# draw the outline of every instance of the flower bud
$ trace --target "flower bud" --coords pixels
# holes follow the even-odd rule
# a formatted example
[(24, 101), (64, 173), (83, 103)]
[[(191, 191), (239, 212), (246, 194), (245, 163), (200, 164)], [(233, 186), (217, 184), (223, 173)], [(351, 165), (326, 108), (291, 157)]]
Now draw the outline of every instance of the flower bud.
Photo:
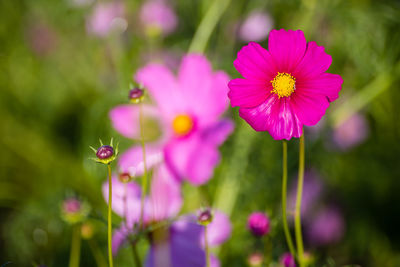
[(289, 252), (285, 253), (281, 256), (280, 260), (280, 264), (285, 267), (296, 267), (295, 260), (293, 256), (289, 253), (287, 253)]
[(143, 100), (144, 96), (144, 90), (143, 90), (139, 88), (134, 88), (129, 91), (129, 99), (131, 102), (132, 103), (136, 104), (141, 102)]
[(260, 253), (257, 252), (250, 255), (247, 260), (249, 266), (259, 267), (262, 266), (263, 260), (263, 255)]
[(198, 223), (202, 225), (206, 226), (210, 223), (211, 223), (213, 219), (213, 215), (211, 210), (207, 208), (207, 209), (202, 210), (199, 214), (197, 218)]
[(116, 158), (118, 154), (118, 143), (114, 151), (113, 143), (113, 139), (111, 139), (110, 145), (103, 145), (102, 141), (100, 139), (100, 144), (101, 146), (96, 150), (95, 148), (91, 147), (90, 148), (95, 152), (96, 156), (96, 158), (92, 158), (94, 161), (108, 165), (109, 164), (116, 159)]
[(133, 177), (128, 173), (130, 172), (123, 172), (119, 173), (118, 177), (119, 181), (123, 183), (127, 183), (131, 181)]
[(73, 197), (64, 200), (61, 206), (61, 215), (64, 220), (65, 221), (70, 224), (73, 224), (84, 221), (88, 215), (90, 211), (90, 206), (86, 203), (79, 200)]
[(269, 233), (270, 227), (270, 223), (269, 219), (264, 213), (260, 212), (254, 212), (249, 216), (248, 221), (248, 227), (252, 234), (259, 237), (264, 236), (264, 235)]

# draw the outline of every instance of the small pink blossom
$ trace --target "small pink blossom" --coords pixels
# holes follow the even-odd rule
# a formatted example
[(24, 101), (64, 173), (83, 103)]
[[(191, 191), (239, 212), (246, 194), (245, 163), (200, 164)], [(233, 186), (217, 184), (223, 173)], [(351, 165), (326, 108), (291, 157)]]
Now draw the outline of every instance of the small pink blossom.
[(103, 2), (98, 3), (94, 8), (92, 13), (90, 17), (88, 18), (86, 26), (89, 33), (96, 35), (100, 37), (104, 37), (108, 35), (112, 30), (118, 30), (123, 31), (127, 28), (127, 23), (124, 17), (124, 6), (122, 2), (116, 1), (115, 2), (101, 3)]
[(270, 228), (270, 222), (268, 217), (264, 213), (260, 212), (254, 212), (249, 216), (247, 225), (249, 229), (254, 235), (259, 237), (263, 236), (269, 232)]
[(331, 56), (325, 53), (324, 48), (313, 42), (307, 42), (302, 31), (282, 30), (272, 30), (269, 35), (268, 50), (262, 48), (259, 44), (252, 42), (240, 50), (234, 63), (235, 67), (244, 78), (233, 79), (229, 83), (230, 90), (228, 95), (231, 101), (231, 105), (240, 107), (239, 115), (257, 131), (268, 131), (275, 140), (297, 138), (302, 135), (303, 125), (316, 125), (324, 115), (330, 103), (337, 99), (343, 81), (340, 75), (326, 73), (332, 61)]
[(333, 140), (336, 145), (342, 150), (346, 150), (351, 148), (363, 142), (367, 138), (368, 134), (368, 123), (364, 116), (360, 113), (356, 113), (334, 129), (333, 136)]
[(268, 34), (273, 26), (273, 19), (268, 15), (270, 14), (258, 11), (252, 11), (248, 16), (241, 25), (239, 29), (239, 35), (240, 39), (246, 42), (255, 41), (260, 41), (267, 38)]
[(143, 26), (145, 30), (148, 34), (156, 34), (160, 33), (163, 35), (167, 35), (174, 31), (177, 25), (177, 18), (174, 11), (171, 7), (166, 1), (162, 0), (147, 0), (141, 8), (140, 13), (140, 19)]
[(289, 253), (285, 253), (281, 256), (280, 261), (281, 265), (285, 267), (296, 267), (295, 260), (293, 256)]

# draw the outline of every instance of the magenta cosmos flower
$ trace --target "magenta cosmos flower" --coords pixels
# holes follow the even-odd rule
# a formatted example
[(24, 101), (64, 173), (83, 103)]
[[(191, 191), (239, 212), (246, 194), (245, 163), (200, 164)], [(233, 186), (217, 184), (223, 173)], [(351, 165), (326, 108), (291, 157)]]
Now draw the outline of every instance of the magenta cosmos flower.
[(301, 136), (303, 125), (315, 125), (322, 117), (331, 102), (337, 99), (343, 80), (339, 75), (326, 73), (332, 61), (331, 56), (325, 53), (323, 47), (318, 45), (314, 42), (307, 42), (302, 31), (282, 30), (272, 30), (269, 35), (268, 50), (262, 48), (259, 44), (252, 42), (240, 50), (234, 63), (235, 67), (244, 78), (235, 79), (229, 82), (230, 90), (228, 94), (231, 101), (231, 105), (240, 107), (239, 114), (246, 121), (257, 131), (268, 131), (275, 140), (288, 139)]
[[(218, 148), (226, 139), (233, 130), (233, 124), (231, 120), (221, 118), (228, 105), (226, 94), (228, 90), (227, 84), (229, 77), (222, 71), (213, 72), (210, 64), (204, 56), (195, 54), (190, 54), (184, 57), (179, 69), (177, 78), (173, 75), (171, 71), (163, 65), (157, 64), (150, 64), (139, 70), (135, 76), (136, 80), (146, 88), (156, 105), (147, 107), (145, 112), (147, 117), (158, 121), (162, 135), (157, 141), (149, 144), (145, 151), (154, 159), (153, 163), (157, 163), (157, 160), (164, 159), (171, 172), (180, 180), (185, 179), (195, 185), (203, 184), (211, 178), (214, 168), (218, 164), (220, 157)], [(115, 107), (110, 113), (111, 120), (115, 129), (125, 136), (136, 139), (139, 132), (138, 115), (138, 108), (131, 105)], [(140, 147), (134, 147), (120, 157), (119, 167), (123, 171), (128, 171), (142, 162)]]

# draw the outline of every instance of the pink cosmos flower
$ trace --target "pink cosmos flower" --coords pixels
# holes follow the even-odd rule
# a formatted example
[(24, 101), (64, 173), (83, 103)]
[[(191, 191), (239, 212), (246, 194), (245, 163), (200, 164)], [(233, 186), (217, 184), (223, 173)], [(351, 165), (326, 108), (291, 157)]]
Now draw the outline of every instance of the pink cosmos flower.
[(240, 27), (239, 30), (239, 35), (240, 39), (246, 42), (255, 41), (260, 41), (266, 38), (273, 26), (273, 21), (269, 14), (267, 13), (256, 11), (252, 11), (248, 16)]
[(177, 25), (177, 18), (174, 11), (166, 1), (162, 0), (148, 0), (142, 5), (140, 12), (140, 19), (145, 29), (148, 34), (156, 34), (160, 33), (164, 35), (167, 35), (174, 31)]
[[(205, 266), (204, 239), (204, 227), (196, 223), (196, 217), (193, 215), (186, 215), (178, 218), (170, 225), (158, 230), (152, 230), (150, 237), (151, 247), (146, 262), (146, 267), (158, 266), (155, 262), (163, 262), (164, 266), (184, 267), (189, 266)], [(150, 195), (146, 197), (144, 211), (144, 218), (145, 226), (150, 226), (166, 220), (174, 220), (179, 212), (182, 205), (182, 199), (180, 191), (180, 186), (168, 171), (164, 164), (156, 168), (152, 182)], [(139, 222), (141, 197), (140, 187), (134, 183), (124, 184), (114, 177), (112, 181), (113, 185), (112, 206), (114, 212), (121, 216), (126, 218), (126, 223), (122, 224), (120, 228), (114, 231), (112, 243), (113, 254), (116, 254), (121, 246), (125, 243), (130, 235), (134, 235), (136, 230), (135, 225)], [(214, 220), (208, 226), (208, 242), (211, 247), (221, 244), (231, 235), (231, 226), (228, 217), (217, 210), (214, 214)], [(108, 201), (108, 183), (103, 184), (103, 195), (105, 200)], [(219, 266), (218, 259), (212, 256), (212, 266), (215, 267)], [(168, 261), (171, 265), (165, 265)]]
[(275, 140), (288, 139), (301, 136), (303, 125), (315, 125), (322, 117), (331, 102), (337, 99), (343, 80), (339, 75), (326, 73), (332, 61), (331, 56), (325, 53), (323, 47), (318, 45), (314, 42), (307, 42), (302, 31), (282, 30), (272, 30), (269, 35), (268, 51), (258, 44), (251, 42), (240, 50), (234, 63), (235, 68), (245, 77), (229, 81), (230, 90), (228, 95), (231, 101), (231, 105), (240, 107), (239, 114), (246, 121), (257, 131), (268, 131)]
[[(195, 54), (190, 54), (184, 57), (178, 72), (178, 77), (174, 77), (170, 70), (159, 64), (150, 64), (138, 71), (135, 77), (138, 82), (143, 84), (155, 102), (156, 107), (146, 107), (145, 113), (148, 118), (158, 120), (162, 135), (158, 141), (148, 144), (146, 151), (150, 158), (155, 159), (153, 163), (164, 159), (170, 169), (179, 180), (185, 179), (195, 185), (203, 184), (211, 178), (214, 168), (218, 164), (220, 157), (218, 148), (226, 139), (233, 130), (233, 124), (230, 120), (220, 118), (228, 104), (226, 96), (228, 89), (226, 85), (230, 78), (222, 71), (213, 72), (210, 64), (204, 56)], [(138, 107), (131, 106), (118, 106), (111, 111), (110, 115), (114, 128), (126, 137), (137, 139), (139, 131), (138, 116)], [(140, 147), (133, 147), (120, 157), (119, 166), (122, 171), (127, 171), (141, 164), (142, 160)]]
[(124, 6), (122, 2), (114, 1), (116, 2), (103, 3), (99, 3), (95, 6), (93, 11), (91, 15), (88, 19), (86, 24), (87, 30), (90, 33), (96, 35), (100, 37), (104, 37), (108, 35), (111, 31), (117, 29), (123, 32), (127, 28), (127, 23), (124, 17)]

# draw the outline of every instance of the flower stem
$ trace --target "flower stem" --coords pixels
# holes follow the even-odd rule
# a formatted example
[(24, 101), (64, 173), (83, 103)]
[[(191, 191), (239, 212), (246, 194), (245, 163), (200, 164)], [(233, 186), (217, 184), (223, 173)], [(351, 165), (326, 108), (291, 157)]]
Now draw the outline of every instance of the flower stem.
[(144, 221), (144, 203), (145, 197), (147, 190), (147, 172), (146, 157), (145, 144), (144, 137), (143, 116), (143, 105), (141, 102), (139, 109), (139, 114), (140, 134), (140, 139), (142, 148), (143, 158), (143, 167), (142, 188), (141, 201), (140, 222), (140, 229), (144, 228), (143, 227)]
[(142, 265), (141, 266), (141, 261), (137, 250), (137, 246), (136, 243), (133, 242), (131, 243), (133, 254), (135, 264), (137, 267), (141, 267)]
[(108, 209), (108, 250), (109, 266), (112, 267), (113, 267), (113, 263), (112, 246), (112, 183), (111, 168), (110, 164), (107, 165), (108, 169), (108, 174), (109, 190)]
[(287, 221), (287, 142), (285, 139), (283, 142), (283, 160), (282, 164), (283, 164), (282, 185), (282, 212), (283, 226), (286, 239), (290, 252), (294, 258), (296, 254), (293, 243), (289, 229)]
[(207, 234), (207, 230), (208, 226), (206, 225), (204, 226), (205, 232), (204, 230), (205, 249), (206, 263), (206, 267), (210, 267), (211, 266), (210, 263), (210, 252), (208, 242)]
[(296, 241), (298, 252), (298, 259), (300, 267), (305, 267), (306, 265), (304, 261), (304, 253), (302, 236), (301, 223), (301, 205), (303, 186), (304, 175), (305, 155), (304, 134), (300, 137), (299, 150), (299, 164), (298, 177), (297, 194), (296, 199), (295, 222), (295, 231)]
[(81, 234), (80, 225), (78, 224), (73, 226), (72, 234), (71, 247), (69, 265), (69, 267), (79, 267), (80, 256), (81, 238)]
[(93, 239), (89, 239), (88, 242), (89, 246), (94, 257), (98, 267), (107, 267), (107, 265), (104, 257), (102, 253), (95, 240)]

